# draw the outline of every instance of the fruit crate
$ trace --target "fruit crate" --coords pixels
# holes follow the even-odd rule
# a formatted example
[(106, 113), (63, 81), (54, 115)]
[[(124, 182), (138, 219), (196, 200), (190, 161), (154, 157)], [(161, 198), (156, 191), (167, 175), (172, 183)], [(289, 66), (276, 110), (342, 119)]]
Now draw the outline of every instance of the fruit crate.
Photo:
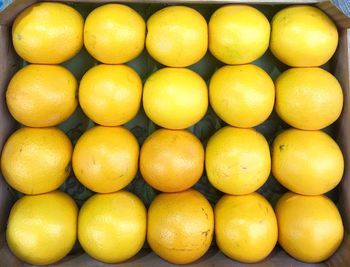
[[(332, 2), (325, 0), (201, 0), (174, 0), (170, 1), (158, 0), (123, 0), (119, 1), (107, 0), (80, 0), (66, 1), (56, 0), (56, 2), (66, 2), (72, 5), (86, 16), (90, 10), (103, 3), (117, 2), (129, 4), (137, 10), (141, 9), (146, 6), (152, 10), (153, 6), (175, 5), (190, 5), (201, 11), (208, 18), (213, 10), (224, 4), (233, 3), (242, 3), (256, 5), (266, 13), (272, 15), (280, 8), (290, 4), (310, 4), (315, 5), (327, 13), (337, 24), (339, 33), (339, 45), (336, 53), (327, 67), (338, 79), (342, 87), (344, 95), (344, 106), (341, 116), (335, 124), (333, 136), (341, 147), (345, 161), (345, 170), (343, 179), (336, 191), (338, 202), (338, 207), (342, 215), (345, 231), (343, 243), (336, 253), (326, 262), (317, 264), (309, 264), (300, 262), (288, 256), (284, 251), (277, 247), (266, 260), (251, 266), (336, 266), (342, 267), (350, 266), (350, 175), (349, 171), (350, 157), (350, 91), (350, 19), (338, 9), (350, 11), (350, 0), (336, 0)], [(5, 101), (5, 93), (9, 80), (18, 69), (22, 67), (24, 63), (14, 51), (11, 41), (11, 26), (16, 16), (27, 7), (40, 1), (36, 0), (16, 0), (0, 13), (0, 90), (1, 94), (0, 111), (0, 148), (2, 148), (8, 136), (19, 126), (10, 115), (7, 109)], [(3, 179), (0, 173), (0, 266), (27, 266), (12, 255), (7, 246), (4, 233), (9, 211), (16, 197)], [(246, 266), (251, 265), (236, 262), (225, 257), (217, 248), (213, 247), (199, 260), (191, 266)], [(126, 262), (115, 265), (126, 266), (175, 266), (157, 257), (149, 248), (145, 248), (134, 257)], [(94, 260), (86, 254), (78, 253), (72, 253), (54, 266), (108, 266)], [(79, 80), (86, 70), (97, 62), (90, 62), (85, 53), (79, 59), (74, 58), (67, 63)], [(200, 65), (197, 70), (208, 79), (214, 70), (205, 70), (209, 65)], [(132, 67), (141, 68), (139, 71), (149, 72), (153, 65), (142, 66), (138, 63), (131, 63)], [(263, 126), (268, 132), (271, 125), (267, 124)], [(339, 5), (337, 9), (335, 4)]]

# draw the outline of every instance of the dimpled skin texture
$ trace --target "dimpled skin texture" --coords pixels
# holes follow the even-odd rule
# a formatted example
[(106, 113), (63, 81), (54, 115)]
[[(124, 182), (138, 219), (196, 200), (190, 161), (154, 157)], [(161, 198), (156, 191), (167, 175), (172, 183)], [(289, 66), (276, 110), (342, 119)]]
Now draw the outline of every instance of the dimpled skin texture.
[(210, 80), (209, 93), (210, 103), (217, 115), (227, 123), (233, 126), (246, 128), (255, 126), (261, 123), (267, 119), (271, 113), (273, 109), (275, 97), (275, 90), (273, 81), (267, 73), (262, 69), (252, 64), (247, 65), (231, 66), (225, 66), (216, 71)]
[(139, 146), (136, 139), (131, 132), (122, 127), (110, 127), (96, 126), (83, 134), (78, 141), (74, 149), (72, 161), (73, 169), (76, 176), (81, 183), (92, 191), (99, 193), (110, 193), (121, 189), (128, 185), (135, 176), (137, 171), (138, 166)]
[(276, 100), (275, 109), (278, 115), (286, 122), (293, 127), (305, 130), (318, 130), (328, 126), (337, 120), (341, 113), (343, 105), (343, 95), (341, 86), (335, 77), (328, 72), (320, 68), (293, 68), (286, 71), (279, 76), (275, 83), (276, 89)]
[(147, 21), (147, 28), (146, 47), (151, 56), (156, 60), (162, 64), (171, 67), (186, 67), (199, 61), (206, 53), (208, 46), (208, 30), (206, 21), (202, 15), (194, 9), (184, 6), (171, 6), (162, 9), (153, 14)]
[(341, 150), (335, 141), (325, 133), (320, 131), (305, 131), (294, 129), (290, 129), (278, 135), (273, 144), (272, 155), (272, 171), (275, 178), (284, 186), (290, 190), (303, 195), (318, 195), (323, 194), (333, 189), (341, 180), (344, 170), (344, 159)]
[(11, 210), (8, 222), (6, 233), (7, 244), (14, 255), (28, 264), (39, 265), (45, 265), (54, 263), (65, 257), (72, 249), (76, 240), (78, 208), (73, 200), (67, 194), (57, 191), (49, 193), (31, 196), (24, 196), (15, 203)]
[(96, 123), (106, 126), (118, 126), (126, 123), (132, 119), (137, 113), (140, 107), (142, 92), (142, 83), (141, 79), (133, 69), (127, 66), (121, 65), (105, 65), (101, 64), (90, 69), (83, 77), (80, 83), (79, 90), (79, 102), (85, 114)]
[(150, 119), (157, 124), (165, 128), (174, 129), (185, 129), (197, 123), (206, 113), (208, 106), (208, 91), (205, 81), (196, 73), (188, 69), (182, 68), (163, 68), (152, 74), (147, 80), (144, 86), (143, 99), (143, 105), (145, 112)]
[(73, 149), (70, 141), (66, 135), (60, 130), (56, 128), (30, 128), (24, 127), (13, 133), (6, 142), (1, 155), (1, 170), (4, 177), (8, 184), (15, 189), (25, 194), (39, 194), (49, 192), (55, 190), (63, 183), (70, 173), (70, 163)]
[(158, 190), (165, 192), (176, 192), (185, 190), (193, 186), (200, 178), (203, 172), (204, 164), (204, 149), (200, 141), (196, 136), (189, 132), (184, 130), (175, 130), (159, 129), (146, 139), (142, 146), (140, 154), (140, 171), (145, 181)]
[(323, 261), (330, 257), (337, 249), (340, 245), (343, 239), (344, 230), (342, 220), (338, 210), (332, 201), (325, 196), (321, 195), (317, 196), (306, 196), (298, 195), (294, 193), (288, 192), (281, 197), (276, 206), (275, 210), (279, 228), (279, 243), (287, 253), (298, 260), (305, 262), (314, 263)]
[(47, 127), (54, 126), (66, 120), (74, 111), (77, 106), (78, 102), (76, 98), (77, 90), (78, 85), (76, 79), (68, 70), (63, 67), (54, 65), (29, 65), (19, 70), (12, 78), (8, 86), (6, 94), (6, 101), (10, 112), (13, 117), (22, 124), (31, 127)]
[(209, 182), (216, 188), (221, 191), (228, 194), (239, 195), (252, 193), (262, 186), (268, 178), (270, 173), (271, 163), (269, 147), (265, 138), (259, 133), (253, 129), (243, 129), (226, 126), (215, 133), (210, 139), (206, 147), (205, 166)]
[(146, 236), (146, 219), (147, 215), (146, 210), (141, 200), (131, 193), (124, 191), (107, 194), (96, 194), (86, 201), (82, 207), (79, 214), (78, 235), (79, 241), (85, 251), (92, 257), (100, 261), (108, 263), (115, 263), (124, 261), (135, 255), (143, 246)]
[(30, 63), (45, 64), (59, 64), (71, 58), (79, 52), (83, 45), (83, 29), (84, 21), (81, 15), (74, 9), (66, 4), (58, 3), (38, 3), (29, 7), (17, 16), (12, 27), (12, 38), (14, 47), (18, 55)]
[(162, 258), (174, 264), (188, 264), (193, 262), (203, 256), (210, 246), (213, 237), (214, 225), (214, 217), (212, 207), (203, 195), (193, 189), (177, 193), (161, 193), (152, 202), (148, 212), (148, 219), (147, 240), (153, 251)]
[(209, 23), (209, 48), (211, 53), (219, 60), (227, 64), (244, 64), (252, 62), (262, 56), (268, 48), (270, 37), (270, 24), (266, 17), (259, 11), (251, 6), (243, 5), (227, 5), (216, 10), (211, 17)]
[(106, 4), (95, 9), (90, 13), (86, 19), (84, 27), (84, 44), (89, 53), (96, 59), (103, 63), (110, 64), (121, 64), (129, 61), (135, 58), (141, 53), (144, 48), (146, 25), (143, 19), (136, 11), (125, 5), (117, 4)]
[(256, 193), (240, 196), (225, 195), (221, 198), (216, 205), (214, 210), (215, 214), (215, 233), (217, 245), (223, 253), (232, 259), (247, 263), (254, 263), (262, 260), (268, 256), (275, 246), (278, 238), (278, 229), (276, 217), (274, 211), (268, 201), (263, 197)]
[(336, 26), (330, 18), (323, 12), (319, 9), (315, 7), (302, 5), (291, 6), (281, 10), (274, 16), (271, 23), (272, 27), (270, 48), (273, 54), (281, 61), (289, 66), (298, 67), (306, 67), (319, 66), (325, 64), (332, 56), (336, 50), (338, 43), (338, 34)]

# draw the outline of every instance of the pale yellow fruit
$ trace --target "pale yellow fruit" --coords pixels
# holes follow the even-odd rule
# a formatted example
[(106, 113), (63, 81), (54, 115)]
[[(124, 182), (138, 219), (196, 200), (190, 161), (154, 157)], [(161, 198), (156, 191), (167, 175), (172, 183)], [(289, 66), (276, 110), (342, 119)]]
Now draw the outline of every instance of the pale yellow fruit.
[(133, 69), (124, 65), (105, 65), (101, 64), (90, 69), (83, 77), (80, 83), (79, 90), (79, 102), (85, 114), (96, 123), (105, 126), (118, 126), (126, 123), (132, 119), (137, 113), (140, 107), (142, 92), (142, 83), (141, 79)]
[(199, 121), (206, 113), (208, 106), (208, 93), (205, 81), (196, 73), (188, 69), (182, 68), (164, 68), (152, 74), (147, 80), (144, 86), (143, 99), (143, 107), (148, 117), (157, 124), (165, 128), (174, 129), (182, 129), (190, 127)]
[(211, 53), (219, 60), (227, 64), (244, 64), (252, 62), (262, 56), (268, 48), (270, 37), (270, 24), (266, 17), (259, 11), (253, 7), (246, 5), (226, 5), (216, 10), (211, 17), (209, 23), (209, 48)]
[(270, 173), (271, 165), (270, 153), (268, 143), (264, 137), (253, 129), (243, 129), (227, 126), (216, 132), (210, 139), (207, 145), (206, 149), (205, 166), (209, 182), (217, 189), (227, 194), (240, 195), (252, 193), (262, 186), (268, 178)]
[(18, 71), (12, 78), (8, 86), (6, 94), (6, 99), (7, 105), (12, 116), (20, 123), (30, 127), (47, 127), (54, 126), (66, 120), (74, 111), (77, 105), (76, 95), (78, 86), (75, 78), (68, 70), (61, 66), (51, 65), (36, 65), (32, 64), (25, 67)]
[(108, 263), (115, 263), (124, 261), (135, 255), (143, 246), (146, 236), (146, 222), (147, 216), (146, 209), (140, 199), (131, 193), (124, 191), (107, 194), (96, 194), (86, 201), (82, 207), (79, 214), (78, 231), (78, 235), (79, 241), (85, 252), (97, 260)]
[(328, 72), (320, 68), (291, 68), (280, 75), (275, 83), (276, 89), (276, 101), (275, 108), (278, 115), (286, 122), (293, 127), (305, 130), (318, 130), (328, 126), (337, 120), (341, 113), (343, 105), (343, 95), (341, 86), (335, 77)]
[(284, 63), (290, 66), (297, 67), (306, 67), (319, 66), (325, 64), (332, 56), (335, 52), (338, 44), (338, 35), (337, 28), (333, 21), (323, 12), (319, 9), (315, 7), (304, 5), (286, 7), (278, 12), (273, 18), (271, 23), (272, 27), (270, 49), (275, 56)]
[(86, 19), (84, 27), (84, 44), (89, 53), (96, 59), (103, 63), (110, 64), (119, 64), (127, 62), (135, 58), (141, 53), (144, 48), (146, 25), (142, 17), (134, 10), (126, 5), (118, 4), (107, 4), (96, 8), (90, 13)]
[(15, 189), (25, 194), (39, 194), (49, 192), (55, 190), (63, 183), (70, 173), (70, 163), (73, 149), (70, 141), (66, 135), (60, 130), (56, 128), (29, 128), (25, 127), (18, 130), (12, 134), (6, 142), (2, 151), (1, 160), (1, 170), (4, 177), (8, 184)]
[(314, 263), (323, 261), (329, 258), (338, 248), (343, 240), (344, 230), (342, 219), (337, 208), (332, 201), (325, 196), (321, 195), (317, 196), (304, 196), (288, 192), (281, 197), (276, 206), (275, 210), (279, 228), (279, 243), (286, 252), (298, 260), (310, 263)]
[(340, 181), (343, 175), (344, 167), (344, 159), (341, 150), (335, 141), (325, 133), (320, 131), (305, 131), (294, 129), (290, 129), (278, 135), (273, 144), (272, 163), (272, 171), (276, 179), (284, 186), (290, 190), (300, 194), (309, 195), (318, 195), (323, 194), (333, 189)]
[(66, 194), (55, 190), (54, 192), (32, 196), (24, 196), (15, 203), (11, 210), (8, 222), (6, 233), (7, 244), (14, 255), (26, 263), (36, 265), (46, 265), (54, 263), (65, 257), (71, 250), (76, 242), (78, 209), (74, 201)]
[(185, 67), (193, 64), (199, 61), (206, 53), (208, 46), (208, 31), (207, 24), (203, 16), (194, 9), (184, 6), (170, 6), (162, 9), (153, 14), (147, 21), (147, 28), (146, 47), (150, 55), (156, 60), (162, 64), (171, 67)]
[(213, 238), (214, 224), (214, 214), (211, 206), (204, 196), (195, 190), (188, 190), (183, 192), (173, 193), (163, 193), (157, 196), (152, 202), (148, 212), (148, 217), (147, 240), (150, 246), (155, 253), (164, 259), (175, 264), (188, 264), (197, 260), (205, 254), (209, 247)]
[(277, 242), (278, 236), (278, 229), (276, 217), (274, 211), (268, 201), (263, 197), (256, 193), (240, 196), (225, 195), (219, 200), (215, 207), (215, 233), (217, 245), (222, 252), (229, 257), (235, 260), (248, 263), (254, 263), (262, 260), (268, 256), (274, 248)]
[(51, 3), (45, 2), (32, 5), (19, 14), (16, 18), (12, 27), (12, 39), (14, 47), (18, 55), (30, 63), (47, 64), (59, 64), (71, 58), (79, 52), (83, 45), (83, 29), (84, 21), (81, 15), (74, 8), (62, 3)]
[(109, 193), (117, 191), (123, 188), (129, 184), (135, 176), (138, 168), (139, 146), (136, 139), (133, 134), (123, 127), (109, 127), (97, 126), (83, 133), (75, 146), (72, 159), (73, 170), (78, 180), (85, 186), (91, 190), (100, 193)]
[(275, 90), (273, 81), (264, 70), (252, 64), (247, 65), (231, 66), (225, 66), (216, 71), (210, 80), (209, 91), (210, 104), (218, 116), (227, 123), (233, 126), (246, 128), (255, 126), (261, 123), (267, 119), (271, 113), (273, 109), (275, 97)]

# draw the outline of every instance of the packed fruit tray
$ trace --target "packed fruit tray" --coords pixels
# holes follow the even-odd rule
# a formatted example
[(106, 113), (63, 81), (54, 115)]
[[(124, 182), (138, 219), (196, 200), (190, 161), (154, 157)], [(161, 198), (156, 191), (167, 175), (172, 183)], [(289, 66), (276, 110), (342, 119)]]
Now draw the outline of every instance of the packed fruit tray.
[(349, 108), (349, 40), (346, 29), (350, 27), (350, 20), (328, 1), (296, 1), (305, 5), (286, 6), (294, 1), (271, 1), (264, 5), (249, 5), (243, 1), (238, 4), (222, 5), (210, 3), (192, 4), (178, 1), (172, 5), (151, 3), (108, 4), (77, 1), (67, 3), (16, 1), (0, 14), (0, 87), (2, 94), (0, 113), (1, 172), (0, 191), (1, 266), (39, 265), (82, 266), (110, 263), (126, 266), (171, 266), (175, 264), (192, 264), (196, 266), (242, 266), (246, 263), (268, 266), (350, 266), (349, 231), (350, 208), (348, 167), (350, 119)]

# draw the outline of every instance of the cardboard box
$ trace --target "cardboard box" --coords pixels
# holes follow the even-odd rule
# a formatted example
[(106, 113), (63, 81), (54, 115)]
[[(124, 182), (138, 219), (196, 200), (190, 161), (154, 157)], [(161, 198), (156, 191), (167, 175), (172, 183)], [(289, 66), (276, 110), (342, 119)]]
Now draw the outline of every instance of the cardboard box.
[[(339, 249), (327, 262), (318, 264), (308, 264), (299, 262), (290, 257), (278, 247), (265, 261), (253, 265), (243, 264), (230, 260), (215, 248), (211, 248), (203, 258), (191, 265), (194, 266), (264, 266), (268, 267), (277, 266), (328, 266), (345, 267), (350, 266), (350, 175), (349, 171), (350, 163), (350, 58), (350, 19), (343, 14), (330, 1), (314, 0), (189, 0), (182, 1), (178, 0), (167, 1), (159, 0), (123, 0), (118, 2), (148, 4), (153, 3), (170, 4), (203, 4), (220, 5), (226, 3), (242, 3), (272, 5), (301, 4), (314, 4), (326, 12), (337, 24), (339, 31), (339, 46), (333, 60), (332, 71), (341, 84), (344, 92), (344, 106), (342, 114), (337, 124), (336, 138), (343, 152), (345, 160), (345, 171), (343, 179), (339, 187), (339, 209), (342, 215), (345, 231), (344, 241)], [(7, 109), (5, 101), (5, 94), (8, 83), (14, 73), (21, 67), (23, 62), (14, 51), (11, 40), (11, 26), (17, 14), (32, 4), (40, 1), (34, 0), (16, 0), (0, 14), (0, 130), (0, 148), (2, 148), (7, 137), (19, 126), (11, 117)], [(14, 257), (7, 247), (4, 232), (6, 228), (7, 217), (14, 200), (13, 196), (10, 192), (6, 183), (0, 174), (0, 266), (28, 266)], [(122, 266), (175, 266), (164, 261), (148, 249), (144, 249), (131, 260), (119, 265)], [(69, 255), (55, 266), (85, 266), (106, 266), (96, 261), (85, 254)], [(112, 0), (76, 0), (69, 2), (80, 3), (103, 3), (116, 2)], [(350, 10), (350, 0), (334, 0), (343, 5), (342, 10)], [(56, 2), (66, 2), (60, 0)]]

